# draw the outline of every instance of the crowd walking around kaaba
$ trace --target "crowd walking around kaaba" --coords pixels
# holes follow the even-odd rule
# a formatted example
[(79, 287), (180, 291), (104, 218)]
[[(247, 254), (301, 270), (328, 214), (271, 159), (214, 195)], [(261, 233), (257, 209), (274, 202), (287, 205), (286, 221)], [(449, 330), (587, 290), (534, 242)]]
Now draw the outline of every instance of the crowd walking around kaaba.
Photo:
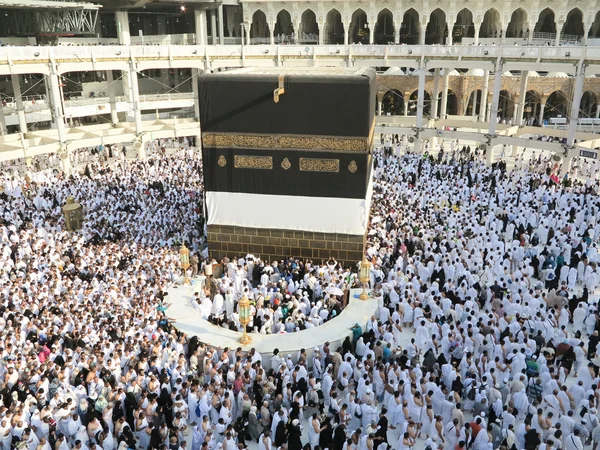
[[(279, 261), (261, 261), (260, 255), (243, 255), (221, 261), (209, 260), (205, 252), (201, 162), (197, 151), (160, 152), (146, 160), (85, 161), (85, 168), (69, 177), (50, 169), (26, 173), (3, 172), (0, 182), (0, 448), (37, 450), (106, 449), (234, 450), (249, 447), (261, 450), (397, 450), (420, 449), (597, 450), (600, 439), (598, 248), (600, 200), (597, 181), (560, 178), (560, 166), (550, 158), (517, 159), (509, 168), (503, 160), (486, 167), (483, 152), (453, 144), (441, 152), (412, 154), (405, 138), (387, 137), (374, 153), (374, 191), (366, 254), (372, 264), (370, 284), (383, 293), (377, 312), (364, 327), (357, 323), (339, 348), (326, 342), (308, 352), (263, 354), (213, 347), (179, 332), (168, 316), (170, 286), (180, 278), (179, 245), (185, 241), (192, 253), (189, 276), (207, 275), (195, 301), (199, 316), (225, 327), (241, 330), (236, 302), (244, 295), (251, 299), (254, 317), (248, 331), (268, 334), (301, 332), (335, 318), (350, 300), (346, 290), (358, 284), (356, 266), (342, 267), (335, 261), (308, 261), (285, 256)], [(72, 195), (87, 209), (82, 231), (67, 233), (60, 207)]]

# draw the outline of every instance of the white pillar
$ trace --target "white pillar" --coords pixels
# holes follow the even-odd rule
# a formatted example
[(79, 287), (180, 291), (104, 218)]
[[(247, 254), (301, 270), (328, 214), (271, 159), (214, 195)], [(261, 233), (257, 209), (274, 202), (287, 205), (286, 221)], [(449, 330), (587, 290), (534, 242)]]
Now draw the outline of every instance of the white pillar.
[[(200, 124), (200, 104), (198, 84), (199, 69), (195, 68), (192, 68), (192, 85), (194, 104), (194, 112), (195, 118)], [(198, 134), (196, 137), (196, 146), (200, 148), (201, 137), (200, 133), (200, 129), (198, 129)]]
[(445, 44), (448, 45), (453, 45), (453, 35), (452, 37), (453, 29), (453, 24), (447, 23), (448, 33), (448, 35)]
[(407, 117), (408, 115), (409, 101), (411, 93), (409, 92), (405, 92), (403, 98), (404, 102), (403, 103), (404, 109), (403, 113), (404, 117)]
[(20, 80), (19, 75), (13, 74), (12, 73), (11, 78), (13, 90), (13, 96), (14, 94), (18, 118), (20, 131), (22, 133), (27, 133), (27, 124), (25, 110), (22, 98), (22, 95), (20, 85)]
[(441, 102), (440, 109), (440, 119), (446, 119), (447, 113), (448, 88), (449, 84), (449, 74), (450, 70), (446, 68), (444, 70), (443, 82)]
[(7, 134), (7, 129), (4, 111), (3, 110), (3, 105), (1, 99), (0, 100), (0, 134), (5, 135)]
[(194, 12), (195, 23), (196, 45), (207, 45), (207, 28), (206, 11), (204, 10), (196, 9)]
[[(67, 139), (63, 111), (63, 103), (59, 83), (59, 76), (53, 68), (51, 73), (48, 77), (50, 82), (49, 85), (49, 90), (51, 98), (51, 110), (52, 116), (57, 128), (59, 141), (60, 151), (67, 151), (67, 157), (63, 161), (63, 169), (66, 174), (70, 175), (72, 170), (70, 162), (70, 156), (68, 153), (66, 146)], [(52, 68), (55, 65), (51, 64)]]
[(124, 45), (131, 45), (131, 40), (128, 13), (127, 9), (122, 11), (115, 11), (115, 17), (117, 28), (118, 40), (119, 44)]
[(487, 103), (489, 87), (489, 70), (484, 69), (483, 79), (483, 83), (481, 101), (479, 116), (479, 121), (484, 122), (487, 116), (486, 112), (487, 110)]
[(375, 26), (374, 26), (370, 24), (369, 31), (370, 35), (369, 40), (369, 42), (372, 46), (375, 42), (374, 41), (374, 38)]
[(251, 25), (249, 22), (245, 22), (244, 25), (245, 39), (246, 37), (245, 44), (246, 45), (250, 45), (250, 31)]
[(597, 103), (596, 107), (597, 107), (596, 111), (595, 116), (596, 119), (600, 118), (600, 103)]
[(427, 24), (424, 25), (422, 24), (420, 29), (419, 42), (420, 45), (425, 45), (426, 30)]
[(324, 45), (324, 37), (325, 35), (324, 30), (325, 26), (324, 22), (320, 21), (318, 24), (318, 44), (320, 45)]
[(494, 76), (494, 85), (492, 98), (492, 102), (490, 106), (489, 134), (493, 137), (496, 133), (497, 120), (498, 112), (498, 107), (502, 77), (502, 63), (499, 59), (496, 64), (496, 68)]
[(563, 160), (561, 166), (560, 174), (562, 179), (569, 171), (570, 171), (573, 158), (573, 151), (569, 149), (567, 152), (567, 156), (563, 158)]
[(585, 74), (585, 67), (582, 60), (580, 62), (575, 80), (574, 91), (571, 106), (571, 111), (567, 135), (567, 146), (573, 146), (577, 129), (580, 106), (583, 90)]
[(544, 120), (544, 111), (546, 103), (546, 99), (544, 99), (542, 98), (540, 102), (539, 116), (538, 123), (540, 127), (543, 126)]
[(520, 126), (522, 126), (524, 113), (526, 97), (529, 72), (524, 70), (521, 75), (520, 95), (519, 100), (517, 111), (515, 117), (515, 123)]
[(481, 24), (476, 24), (478, 25), (474, 25), (474, 45), (478, 45), (479, 43), (479, 33)]
[(562, 24), (559, 22), (557, 23), (555, 23), (556, 29), (556, 37), (554, 45), (559, 47), (560, 41), (562, 28)]
[(438, 115), (438, 106), (439, 88), (440, 68), (436, 68), (434, 71), (434, 77), (432, 99), (431, 110), (430, 115), (432, 119), (437, 119)]
[(208, 13), (210, 14), (211, 26), (211, 36), (212, 40), (211, 44), (216, 46), (217, 40), (217, 35), (216, 14), (216, 10), (212, 10)]
[(274, 30), (276, 23), (277, 22), (274, 22), (269, 24), (270, 40), (270, 45), (274, 45), (275, 41), (274, 38)]
[(395, 44), (400, 44), (400, 40), (401, 28), (402, 27), (398, 26), (396, 32), (395, 40)]
[(586, 24), (585, 23), (583, 24), (584, 28), (584, 35), (582, 40), (582, 44), (587, 45), (588, 38), (589, 34), (590, 27)]
[(344, 45), (346, 45), (346, 47), (349, 43), (349, 33), (350, 33), (349, 29), (350, 27), (348, 23), (344, 23)]
[(383, 102), (379, 101), (377, 103), (378, 109), (377, 107), (378, 112), (378, 116), (381, 116), (382, 114), (382, 103)]
[(112, 124), (116, 124), (119, 122), (115, 96), (113, 83), (114, 83), (113, 71), (107, 69), (106, 74), (108, 86), (109, 99), (111, 111), (111, 120)]
[(417, 109), (416, 122), (416, 128), (422, 128), (423, 126), (424, 98), (425, 76), (426, 72), (425, 67), (421, 67), (419, 70), (418, 91)]
[(225, 5), (221, 4), (218, 9), (218, 25), (219, 43), (220, 45), (224, 45), (225, 41), (224, 40), (224, 6)]
[(132, 99), (136, 132), (138, 136), (142, 134), (143, 130), (141, 115), (140, 103), (139, 92), (138, 75), (132, 59), (130, 61), (130, 71)]

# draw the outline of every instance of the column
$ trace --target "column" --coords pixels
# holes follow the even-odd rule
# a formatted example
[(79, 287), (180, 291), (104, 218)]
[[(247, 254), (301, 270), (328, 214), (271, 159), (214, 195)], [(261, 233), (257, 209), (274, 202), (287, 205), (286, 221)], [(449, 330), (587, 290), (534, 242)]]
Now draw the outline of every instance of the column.
[(404, 92), (403, 101), (404, 110), (403, 113), (404, 117), (407, 117), (408, 115), (409, 100), (410, 98), (411, 92)]
[(27, 133), (27, 124), (25, 110), (22, 98), (22, 95), (20, 85), (20, 80), (19, 75), (13, 74), (12, 73), (11, 78), (13, 90), (13, 94), (15, 98), (15, 102), (17, 111), (19, 124), (19, 128), (21, 133)]
[(113, 83), (114, 83), (113, 70), (107, 70), (106, 73), (108, 88), (109, 99), (111, 111), (111, 120), (112, 124), (116, 124), (119, 122), (117, 110), (116, 100), (115, 96)]
[(488, 93), (489, 89), (489, 71), (485, 68), (483, 76), (483, 83), (481, 101), (479, 116), (478, 121), (484, 122), (486, 119)]
[(595, 117), (596, 119), (600, 118), (600, 103), (597, 103), (596, 108), (597, 108), (596, 110)]
[(136, 133), (138, 137), (143, 133), (143, 127), (142, 123), (141, 114), (139, 94), (138, 75), (136, 70), (134, 64), (133, 60), (130, 60), (131, 87), (134, 116)]
[(395, 44), (400, 44), (400, 38), (401, 30), (401, 26), (398, 26), (396, 32), (395, 40)]
[[(343, 24), (344, 28), (344, 45), (346, 45), (346, 47), (349, 43), (349, 32), (350, 34), (349, 27), (349, 23), (345, 23)], [(321, 30), (320, 31), (321, 33)]]
[(560, 42), (561, 34), (563, 23), (557, 22), (559, 23), (555, 23), (556, 29), (557, 30), (556, 35), (555, 43), (554, 44), (555, 46), (559, 46)]
[(374, 38), (374, 36), (375, 26), (374, 26), (370, 24), (369, 29), (370, 36), (369, 38), (369, 42), (372, 46), (375, 43)]
[(419, 44), (421, 45), (425, 45), (426, 30), (427, 24), (423, 25), (422, 23), (419, 35)]
[(474, 45), (478, 45), (479, 43), (479, 33), (481, 24), (476, 24), (478, 25), (474, 25)]
[(574, 91), (571, 106), (571, 111), (567, 134), (567, 146), (573, 146), (577, 129), (580, 106), (583, 90), (585, 74), (585, 67), (582, 61), (580, 62), (577, 75), (575, 79)]
[(490, 109), (489, 132), (490, 136), (495, 136), (497, 123), (498, 109), (499, 97), (501, 88), (502, 74), (502, 63), (500, 59), (496, 64), (496, 69), (494, 75), (494, 84), (492, 97), (492, 101)]
[(117, 27), (118, 41), (119, 45), (131, 45), (131, 40), (129, 24), (128, 11), (124, 10), (125, 11), (115, 11), (115, 19)]
[(546, 99), (543, 95), (540, 100), (539, 116), (538, 121), (539, 126), (542, 127), (544, 123), (544, 111), (546, 103), (547, 97)]
[(382, 103), (383, 102), (379, 101), (378, 100), (377, 105), (378, 116), (381, 116), (382, 114)]
[(440, 112), (440, 116), (439, 116), (442, 120), (446, 119), (447, 113), (448, 88), (449, 82), (449, 74), (450, 70), (446, 68), (444, 69), (443, 84), (441, 101)]
[(321, 19), (318, 23), (318, 41), (319, 45), (324, 45), (324, 38), (325, 34), (324, 32), (325, 24)]
[(218, 24), (219, 42), (220, 46), (225, 44), (224, 35), (224, 6), (225, 5), (221, 4), (218, 9)]
[(67, 157), (61, 161), (63, 161), (63, 169), (66, 175), (70, 175), (72, 170), (70, 159), (66, 145), (67, 140), (64, 120), (63, 107), (63, 103), (59, 83), (59, 75), (55, 72), (53, 63), (52, 65), (52, 72), (48, 77), (50, 82), (49, 85), (49, 90), (51, 98), (51, 110), (52, 116), (57, 128), (59, 141), (59, 152), (67, 152)]
[(527, 90), (529, 71), (523, 71), (521, 75), (521, 81), (519, 97), (518, 109), (515, 118), (515, 123), (520, 126), (523, 124), (524, 110)]
[(251, 25), (248, 21), (244, 23), (245, 39), (246, 37), (245, 42), (246, 45), (250, 45), (250, 31)]
[(583, 45), (587, 45), (588, 37), (590, 29), (590, 27), (584, 23), (583, 25), (584, 27), (584, 35), (582, 41)]
[(424, 67), (419, 68), (418, 92), (416, 124), (417, 128), (422, 128), (423, 126), (424, 97), (425, 77), (426, 71)]
[(433, 86), (431, 111), (430, 114), (431, 118), (436, 119), (438, 118), (438, 106), (439, 88), (440, 68), (436, 68), (434, 71), (434, 79)]
[(3, 110), (3, 106), (1, 98), (0, 99), (0, 134), (2, 135), (6, 135), (7, 133), (7, 129), (4, 111)]
[(453, 45), (453, 35), (452, 37), (453, 29), (453, 23), (447, 23), (448, 33), (448, 35), (446, 39), (446, 45)]
[(276, 23), (277, 22), (273, 22), (269, 24), (270, 40), (270, 45), (274, 45), (274, 30)]
[(210, 13), (211, 25), (211, 36), (212, 40), (211, 44), (216, 46), (217, 40), (217, 35), (216, 14), (216, 10), (212, 10), (208, 13)]
[[(199, 69), (195, 68), (191, 68), (192, 78), (192, 85), (194, 104), (194, 116), (196, 120), (200, 123), (200, 104), (198, 84)], [(200, 129), (198, 129), (198, 134), (196, 137), (196, 146), (200, 148), (201, 137), (200, 133)]]
[(206, 11), (204, 10), (196, 9), (194, 12), (195, 23), (196, 45), (206, 45), (207, 41), (207, 26)]

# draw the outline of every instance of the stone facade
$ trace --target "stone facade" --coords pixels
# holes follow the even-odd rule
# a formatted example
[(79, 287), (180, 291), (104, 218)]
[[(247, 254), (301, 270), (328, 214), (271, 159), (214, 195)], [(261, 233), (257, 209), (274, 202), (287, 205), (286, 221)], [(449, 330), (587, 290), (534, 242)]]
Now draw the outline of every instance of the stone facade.
[(333, 256), (337, 261), (345, 265), (353, 265), (362, 259), (366, 236), (289, 230), (264, 229), (219, 225), (208, 225), (208, 244), (210, 256), (218, 260), (224, 257), (238, 257), (251, 253), (264, 260), (269, 261), (289, 256), (297, 257), (302, 259), (325, 260)]

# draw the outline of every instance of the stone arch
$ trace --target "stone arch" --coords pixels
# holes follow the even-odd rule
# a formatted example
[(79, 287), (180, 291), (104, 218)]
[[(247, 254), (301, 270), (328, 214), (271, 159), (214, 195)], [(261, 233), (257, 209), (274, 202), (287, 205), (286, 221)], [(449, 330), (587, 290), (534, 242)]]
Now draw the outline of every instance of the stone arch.
[(463, 8), (457, 15), (456, 22), (454, 23), (453, 30), (452, 34), (453, 42), (461, 42), (463, 37), (471, 38), (474, 37), (474, 32), (473, 13), (467, 8)]
[(314, 44), (319, 42), (319, 28), (317, 20), (316, 15), (313, 10), (309, 8), (304, 11), (301, 16), (301, 20), (298, 32), (298, 42), (302, 44), (306, 43), (310, 43)]
[(598, 11), (595, 15), (595, 16), (594, 20), (589, 29), (589, 38), (595, 38), (600, 37), (600, 11)]
[(327, 13), (324, 33), (325, 43), (328, 44), (344, 44), (344, 35), (345, 31), (340, 12), (334, 8)]
[[(418, 89), (413, 91), (410, 96), (408, 100), (408, 115), (413, 116), (417, 116), (418, 93)], [(423, 110), (423, 116), (425, 117), (429, 115), (431, 110), (431, 97), (428, 91), (424, 91)]]
[(485, 12), (482, 23), (480, 28), (479, 37), (484, 38), (494, 38), (501, 37), (502, 30), (501, 17), (499, 11), (495, 8), (490, 8)]
[(553, 92), (548, 96), (544, 112), (544, 119), (549, 119), (555, 117), (567, 117), (567, 106), (568, 100), (564, 93), (560, 90), (558, 90)]
[(253, 13), (252, 18), (250, 30), (250, 38), (253, 39), (262, 38), (262, 39), (270, 37), (270, 33), (269, 26), (267, 20), (266, 15), (263, 11), (259, 9)]
[(513, 96), (511, 92), (507, 90), (501, 90), (500, 93), (498, 105), (498, 116), (502, 119), (512, 120), (514, 112), (515, 103), (514, 102)]
[(375, 44), (383, 45), (391, 43), (394, 43), (395, 31), (393, 15), (389, 9), (385, 8), (379, 12), (376, 23), (375, 28)]
[(578, 8), (573, 8), (568, 13), (564, 24), (561, 31), (561, 36), (567, 37), (568, 36), (576, 36), (580, 38), (584, 35), (584, 30), (583, 15), (582, 11)]
[(352, 14), (351, 22), (349, 28), (350, 43), (357, 43), (368, 44), (370, 37), (370, 32), (367, 15), (364, 10), (359, 8)]
[(582, 95), (580, 106), (579, 118), (596, 118), (596, 111), (597, 107), (598, 97), (593, 91), (585, 91)]
[(410, 8), (404, 13), (400, 31), (400, 43), (414, 45), (419, 43), (419, 39), (421, 28), (420, 19), (420, 15), (414, 8)]
[(547, 38), (552, 38), (552, 34), (556, 35), (556, 14), (552, 8), (547, 7), (543, 10), (539, 14), (537, 23), (536, 23), (534, 31), (537, 33), (546, 33), (550, 34)]
[(396, 115), (400, 115), (404, 114), (404, 97), (400, 91), (396, 89), (390, 89), (383, 95), (382, 100), (382, 110), (383, 114)]
[(283, 43), (291, 40), (291, 35), (295, 32), (293, 25), (290, 13), (285, 9), (279, 10), (274, 28), (274, 34), (276, 39), (276, 43)]
[(526, 92), (524, 106), (523, 117), (526, 123), (529, 121), (531, 123), (537, 123), (538, 115), (541, 99), (541, 95), (538, 91), (530, 90)]
[(428, 23), (426, 28), (425, 43), (428, 44), (444, 44), (447, 34), (447, 26), (446, 13), (442, 9), (438, 8), (431, 12)]
[[(446, 112), (447, 115), (458, 115), (458, 99), (454, 91), (450, 89), (448, 89), (447, 101)], [(441, 108), (441, 104), (439, 107)]]
[(482, 95), (483, 93), (481, 89), (475, 89), (470, 92), (466, 100), (465, 116), (479, 116), (482, 103)]
[(506, 30), (506, 36), (510, 38), (523, 38), (527, 37), (529, 29), (528, 20), (528, 14), (523, 8), (519, 7), (520, 8), (515, 9), (512, 14)]

